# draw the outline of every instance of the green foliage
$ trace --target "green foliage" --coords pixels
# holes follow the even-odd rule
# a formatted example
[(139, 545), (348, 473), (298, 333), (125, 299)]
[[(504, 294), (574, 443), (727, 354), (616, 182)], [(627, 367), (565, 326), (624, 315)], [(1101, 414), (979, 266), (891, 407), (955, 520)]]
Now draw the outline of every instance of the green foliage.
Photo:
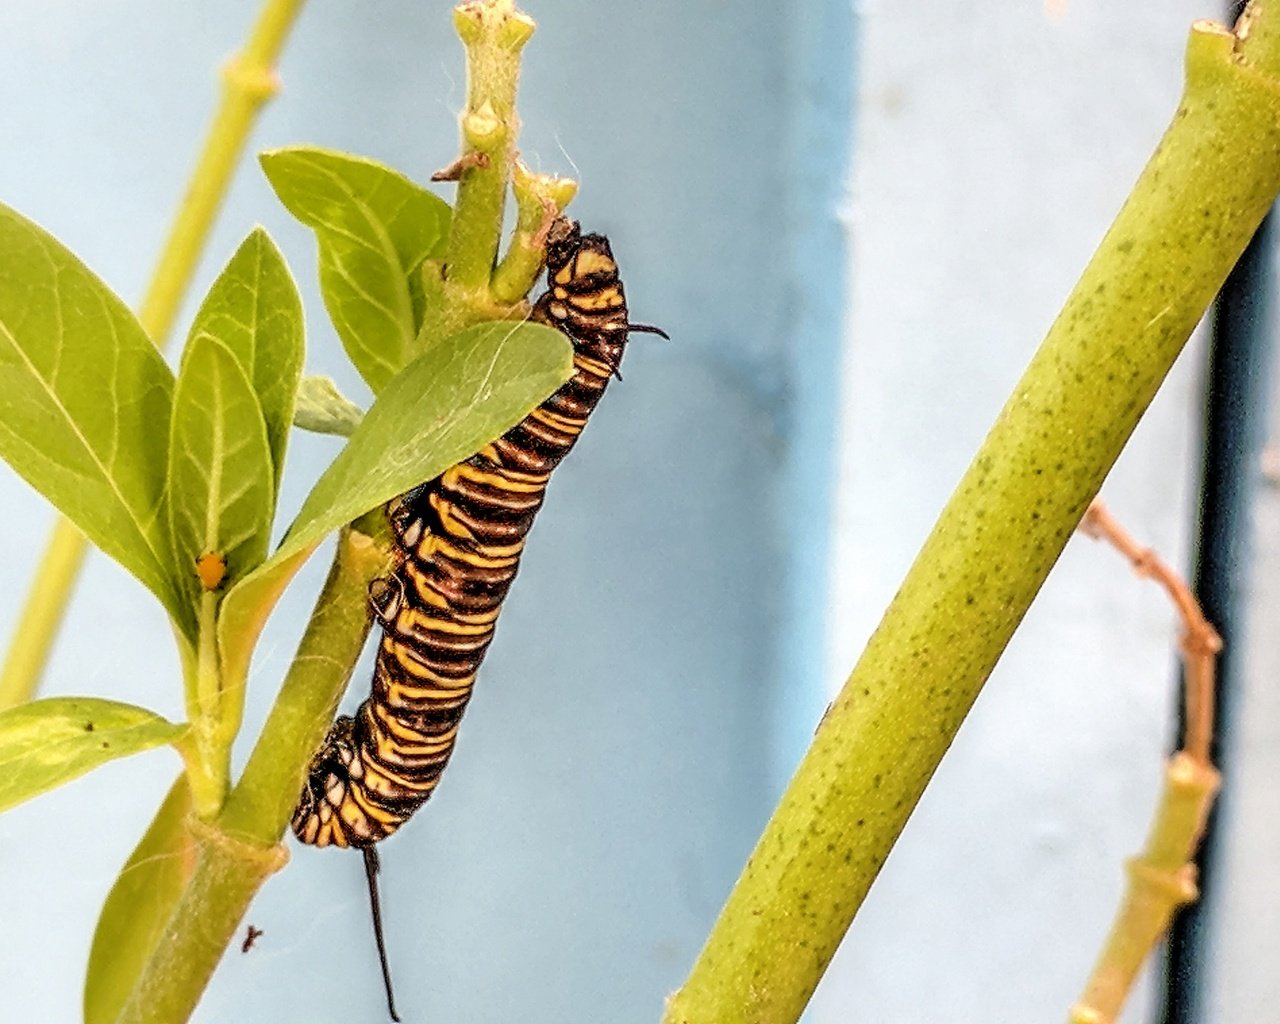
[(332, 378), (320, 375), (304, 376), (299, 385), (294, 416), (294, 426), (313, 432), (349, 437), (354, 431), (364, 416), (363, 410), (341, 394)]
[(299, 295), (281, 254), (265, 231), (258, 227), (249, 234), (213, 285), (195, 317), (188, 343), (189, 347), (203, 336), (215, 338), (230, 351), (256, 393), (266, 431), (274, 474), (274, 486), (278, 489), (304, 354), (302, 309)]
[(315, 485), (283, 541), (278, 557), (305, 544), (439, 473), (511, 427), (572, 374), (572, 350), (562, 333), (535, 323), (494, 322), (471, 327), (429, 349), (387, 385), (339, 455)]
[(319, 249), (320, 282), (327, 310), (352, 362), (375, 394), (418, 352), (415, 343), (423, 309), (423, 296), (418, 271), (424, 259), (443, 257), (449, 229), (450, 209), (442, 200), (402, 175), (374, 161), (316, 148), (300, 147), (264, 152), (260, 163), (280, 199), (295, 217), (315, 231)]
[(162, 508), (165, 483), (165, 460), (174, 378), (130, 311), (89, 269), (47, 232), (7, 207), (0, 206), (0, 456), (99, 546), (151, 590), (176, 620), (184, 620), (185, 608), (174, 585)]
[[(280, 254), (262, 230), (251, 232), (211, 288), (193, 322), (176, 381), (127, 309), (78, 260), (37, 226), (6, 210), (0, 219), (0, 454), (162, 599), (183, 639), (190, 713), (218, 718), (211, 749), (207, 722), (193, 756), (196, 767), (229, 746), (238, 725), (243, 686), (254, 642), (282, 589), (315, 546), (335, 529), (442, 471), (518, 421), (571, 374), (571, 352), (562, 335), (541, 325), (504, 321), (475, 326), (439, 341), (401, 370), (418, 328), (417, 266), (438, 249), (448, 225), (447, 206), (398, 175), (369, 161), (311, 149), (268, 154), (263, 163), (292, 210), (315, 227), (321, 242), (325, 300), (339, 328), (373, 340), (351, 351), (381, 387), (381, 395), (364, 418), (332, 388), (309, 389), (307, 409), (319, 408), (329, 427), (350, 431), (350, 442), (312, 490), (274, 557), (266, 558), (289, 427), (293, 420), (303, 351), (300, 301)], [(178, 727), (153, 717), (128, 724), (141, 745), (77, 743), (63, 770), (35, 771), (41, 761), (25, 754), (27, 769), (10, 776), (18, 800), (73, 777), (107, 758), (174, 738)], [(216, 621), (194, 571), (194, 560), (213, 551), (229, 563)], [(11, 720), (25, 725), (30, 749), (62, 750), (59, 719), (50, 712)], [(195, 793), (217, 801), (217, 769)], [(220, 658), (195, 657), (207, 648), (216, 629)], [(385, 315), (393, 306), (401, 311), (393, 332)]]
[(170, 722), (148, 710), (122, 703), (96, 698), (57, 698), (36, 701), (0, 712), (0, 812), (76, 778), (104, 763), (168, 743), (176, 743), (187, 728)]
[(193, 868), (196, 854), (195, 844), (185, 825), (192, 808), (191, 791), (183, 774), (174, 783), (154, 819), (126, 863), (107, 896), (94, 933), (84, 990), (84, 1024), (110, 1024), (115, 1021), (129, 994), (132, 983), (158, 939)]
[(287, 582), (318, 543), (333, 530), (437, 474), (510, 427), (572, 374), (572, 351), (561, 333), (538, 324), (499, 322), (469, 328), (433, 346), (388, 383), (341, 452), (309, 494), (276, 553), (256, 571), (236, 585), (224, 600), (220, 622), (220, 644), (226, 675), (235, 680), (247, 669), (249, 655), (267, 615)]
[(258, 565), (266, 555), (303, 352), (301, 305), (291, 278), (277, 249), (260, 228), (247, 238), (212, 287), (196, 317), (182, 359), (175, 393), (168, 463), (168, 508), (176, 583), (189, 599), (193, 623), (203, 592), (190, 566), (203, 552), (216, 552), (225, 559), (232, 582)]
[[(267, 615), (298, 566), (327, 534), (447, 468), (520, 420), (572, 373), (572, 351), (559, 331), (518, 320), (480, 324), (434, 342), (404, 366), (422, 332), (418, 264), (438, 249), (447, 227), (447, 208), (383, 167), (334, 154), (293, 151), (264, 160), (298, 215), (312, 218), (321, 242), (325, 299), (340, 329), (370, 340), (348, 349), (381, 392), (366, 416), (324, 382), (310, 382), (297, 406), (303, 349), (300, 301), (281, 256), (263, 231), (252, 231), (210, 289), (192, 324), (176, 381), (130, 314), (100, 281), (40, 228), (6, 210), (0, 223), (0, 454), (162, 598), (183, 643), (192, 732), (143, 709), (87, 697), (40, 701), (0, 713), (0, 810), (64, 783), (113, 758), (170, 742), (181, 747), (188, 765), (112, 889), (98, 924), (85, 992), (86, 1021), (113, 1021), (134, 995), (189, 879), (196, 853), (187, 818), (217, 806), (221, 762), (237, 730), (249, 657)], [(316, 483), (274, 556), (266, 554), (294, 408), (301, 419), (351, 436), (348, 444)], [(217, 596), (202, 590), (192, 563), (203, 552), (216, 552), (228, 561), (228, 584)], [(387, 245), (378, 258), (350, 227), (352, 213), (339, 213), (339, 199), (360, 212), (354, 221)], [(276, 783), (252, 788), (241, 806), (274, 806)], [(276, 740), (300, 760), (306, 753), (287, 728)], [(390, 330), (388, 305), (410, 311)], [(341, 188), (322, 203), (317, 180)]]
[[(266, 554), (274, 504), (272, 459), (263, 416), (251, 383), (229, 349), (208, 333), (194, 337), (184, 354), (175, 394), (169, 467), (170, 507), (174, 566), (192, 565), (202, 552), (216, 552), (225, 558), (231, 579), (261, 562)], [(193, 572), (187, 573), (194, 615), (204, 594)]]

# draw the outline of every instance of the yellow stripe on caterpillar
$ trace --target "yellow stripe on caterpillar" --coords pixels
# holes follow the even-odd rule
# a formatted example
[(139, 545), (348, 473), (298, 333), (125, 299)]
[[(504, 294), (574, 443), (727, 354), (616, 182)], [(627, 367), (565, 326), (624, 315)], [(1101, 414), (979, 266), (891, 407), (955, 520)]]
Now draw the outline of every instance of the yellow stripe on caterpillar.
[(568, 299), (569, 303), (577, 309), (589, 312), (594, 312), (605, 309), (615, 309), (623, 306), (623, 298), (616, 286), (612, 286), (595, 291), (573, 296)]
[(456, 508), (453, 502), (438, 493), (432, 492), (428, 497), (431, 507), (435, 510), (438, 519), (445, 531), (454, 536), (470, 540), (475, 538), (474, 532), (467, 526), (456, 518)]
[(433, 556), (438, 553), (478, 568), (493, 569), (509, 568), (517, 563), (524, 546), (523, 539), (516, 544), (500, 546), (485, 546), (469, 551), (455, 545), (448, 539), (440, 535), (428, 534), (420, 543), (415, 554), (423, 561), (430, 561)]

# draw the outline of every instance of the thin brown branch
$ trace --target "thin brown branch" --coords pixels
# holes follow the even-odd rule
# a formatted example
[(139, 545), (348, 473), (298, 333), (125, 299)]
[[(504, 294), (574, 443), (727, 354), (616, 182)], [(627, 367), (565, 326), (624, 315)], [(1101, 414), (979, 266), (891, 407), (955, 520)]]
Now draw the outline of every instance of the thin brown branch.
[(1221, 778), (1208, 759), (1213, 725), (1213, 693), (1216, 656), (1223, 643), (1206, 619), (1188, 584), (1150, 549), (1139, 545), (1098, 500), (1092, 502), (1079, 528), (1094, 538), (1106, 540), (1129, 560), (1136, 572), (1159, 583), (1170, 596), (1182, 619), (1184, 630), (1180, 645), (1184, 666), (1186, 725), (1182, 748), (1166, 765), (1163, 793), (1143, 852), (1128, 862), (1128, 885), (1110, 932), (1079, 1002), (1071, 1009), (1070, 1024), (1111, 1024), (1116, 1020), (1143, 962), (1164, 933), (1178, 908), (1197, 899), (1196, 868), (1192, 860)]
[(465, 171), (473, 169), (487, 169), (490, 164), (490, 157), (484, 152), (470, 152), (456, 159), (449, 165), (434, 172), (430, 177), (431, 182), (455, 182), (460, 181)]
[(1165, 589), (1182, 619), (1184, 631), (1180, 643), (1184, 669), (1185, 729), (1182, 750), (1203, 765), (1209, 766), (1209, 750), (1212, 737), (1216, 655), (1222, 648), (1221, 637), (1208, 621), (1186, 582), (1152, 549), (1141, 546), (1114, 518), (1101, 500), (1095, 500), (1085, 514), (1080, 529), (1089, 536), (1107, 541), (1128, 559), (1138, 574), (1154, 580)]

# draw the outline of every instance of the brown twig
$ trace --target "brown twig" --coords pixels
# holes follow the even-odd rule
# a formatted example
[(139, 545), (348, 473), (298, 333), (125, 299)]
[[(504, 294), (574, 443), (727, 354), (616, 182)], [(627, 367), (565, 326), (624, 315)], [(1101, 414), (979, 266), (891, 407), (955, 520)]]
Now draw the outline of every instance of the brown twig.
[(1129, 882), (1115, 921), (1080, 1001), (1071, 1009), (1070, 1024), (1110, 1024), (1116, 1020), (1142, 963), (1167, 929), (1176, 909), (1197, 899), (1196, 872), (1192, 859), (1221, 778), (1208, 759), (1213, 728), (1214, 662), (1223, 642), (1206, 618), (1186, 582), (1151, 549), (1142, 547), (1123, 529), (1100, 501), (1093, 501), (1079, 528), (1094, 538), (1106, 540), (1129, 560), (1136, 572), (1159, 583), (1170, 596), (1182, 619), (1184, 630), (1180, 645), (1184, 666), (1185, 728), (1182, 747), (1166, 765), (1164, 789), (1144, 851), (1127, 863)]
[(490, 164), (490, 158), (484, 152), (472, 152), (459, 157), (447, 166), (436, 171), (429, 177), (432, 182), (455, 182), (460, 180), (465, 172), (472, 169), (487, 169)]
[(1200, 764), (1209, 765), (1209, 751), (1213, 730), (1213, 702), (1216, 656), (1222, 649), (1221, 637), (1204, 616), (1199, 604), (1186, 582), (1151, 549), (1140, 546), (1117, 521), (1100, 500), (1095, 500), (1085, 514), (1080, 529), (1089, 536), (1107, 541), (1129, 560), (1138, 574), (1154, 580), (1166, 590), (1180, 615), (1184, 629), (1180, 644), (1185, 669), (1184, 678), (1185, 725), (1182, 750)]

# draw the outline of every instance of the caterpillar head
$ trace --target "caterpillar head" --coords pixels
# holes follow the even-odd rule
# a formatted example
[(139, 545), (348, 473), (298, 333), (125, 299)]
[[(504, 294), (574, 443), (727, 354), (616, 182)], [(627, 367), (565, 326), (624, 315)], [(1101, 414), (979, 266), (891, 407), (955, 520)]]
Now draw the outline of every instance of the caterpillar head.
[(623, 287), (608, 239), (600, 234), (582, 234), (576, 221), (560, 218), (550, 228), (547, 241), (547, 267), (548, 289), (535, 306), (535, 317), (562, 329), (572, 340), (576, 350), (602, 362), (616, 372), (630, 331), (666, 334), (658, 328), (630, 323)]

